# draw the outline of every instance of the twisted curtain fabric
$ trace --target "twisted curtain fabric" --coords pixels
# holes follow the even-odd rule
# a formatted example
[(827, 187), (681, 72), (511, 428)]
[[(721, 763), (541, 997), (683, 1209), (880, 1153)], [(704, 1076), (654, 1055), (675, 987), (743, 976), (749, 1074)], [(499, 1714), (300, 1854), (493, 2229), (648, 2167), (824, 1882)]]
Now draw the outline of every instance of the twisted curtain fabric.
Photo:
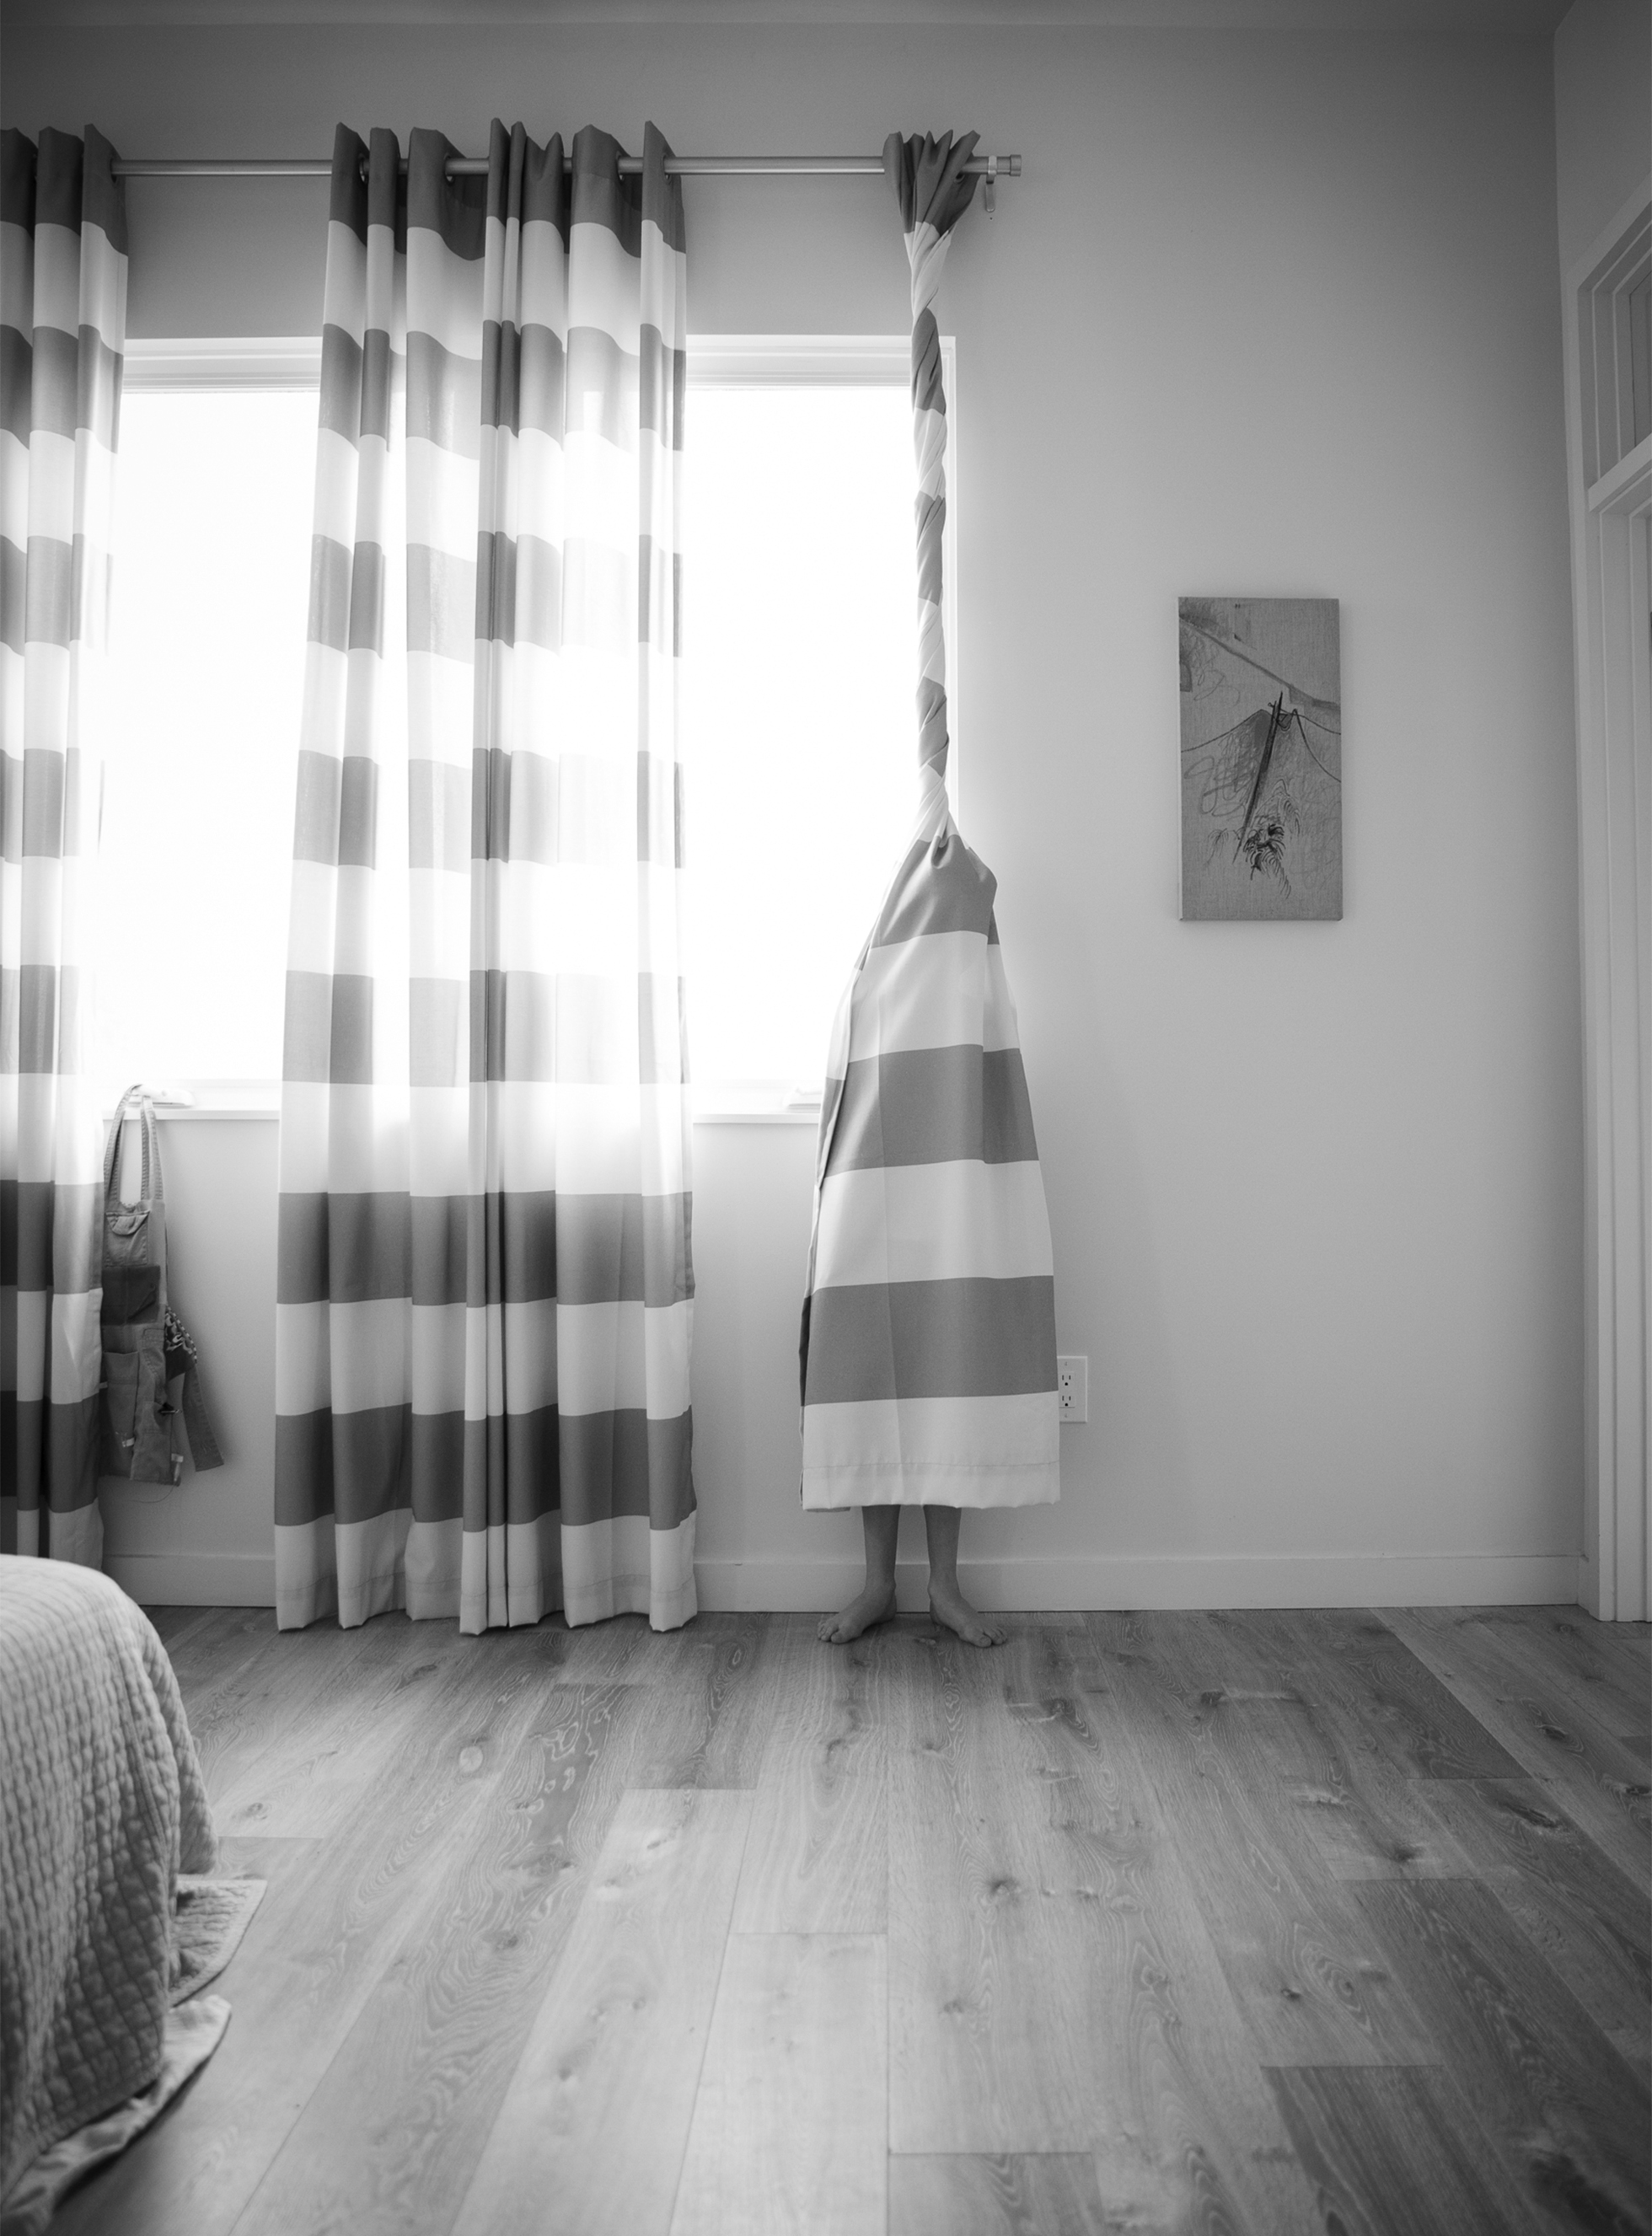
[(124, 339), (128, 261), (123, 190), (112, 174), (113, 149), (89, 128), (82, 140), (47, 129), (36, 145), (15, 129), (0, 135), (0, 1549), (98, 1564), (103, 1533), (96, 1500), (102, 1127), (89, 1056), (91, 912), (101, 793), (101, 681), (107, 645), (112, 494)]
[[(403, 186), (392, 135), (337, 135), (329, 233), (308, 674), (297, 819), (281, 1135), (276, 1515), (280, 1621), (457, 1614), (462, 1629), (533, 1621), (560, 1604), (575, 1624), (632, 1610), (668, 1628), (694, 1614), (689, 1123), (679, 952), (678, 509), (687, 313), (681, 194), (650, 125), (641, 178), (621, 178), (617, 143), (595, 129), (543, 148), (494, 123), (486, 179), (447, 180), (444, 138), (416, 131)], [(406, 725), (388, 720), (385, 582), (395, 571), (397, 477), (405, 500)], [(391, 891), (405, 852), (407, 963)], [(395, 421), (405, 379), (405, 451)]]
[(912, 280), (912, 384), (917, 468), (919, 808), (916, 826), (839, 1008), (827, 1066), (802, 1337), (803, 1503), (811, 1509), (885, 1503), (1014, 1506), (1056, 1500), (1060, 1480), (1052, 1259), (1048, 1217), (1016, 1021), (993, 914), (996, 879), (962, 840), (949, 810), (944, 779), (949, 746), (941, 589), (946, 424), (938, 333), (932, 307), (951, 233), (976, 184), (964, 171), (977, 135), (937, 141), (890, 135), (884, 162), (899, 201)]

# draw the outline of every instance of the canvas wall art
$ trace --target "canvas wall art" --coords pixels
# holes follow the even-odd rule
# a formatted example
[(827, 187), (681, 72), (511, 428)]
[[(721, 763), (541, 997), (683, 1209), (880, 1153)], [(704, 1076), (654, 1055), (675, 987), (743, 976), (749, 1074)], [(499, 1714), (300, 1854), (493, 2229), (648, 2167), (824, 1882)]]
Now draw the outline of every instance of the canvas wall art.
[(1342, 914), (1341, 733), (1339, 602), (1332, 599), (1188, 598), (1179, 600), (1182, 919), (1339, 919)]

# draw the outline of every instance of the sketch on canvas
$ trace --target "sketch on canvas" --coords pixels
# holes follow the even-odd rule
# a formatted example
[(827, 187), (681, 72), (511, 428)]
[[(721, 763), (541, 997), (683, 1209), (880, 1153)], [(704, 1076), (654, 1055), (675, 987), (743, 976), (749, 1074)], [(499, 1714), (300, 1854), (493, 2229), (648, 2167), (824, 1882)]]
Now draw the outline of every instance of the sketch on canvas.
[(1179, 602), (1181, 784), (1181, 919), (1339, 919), (1342, 914), (1341, 727), (1338, 601), (1311, 599), (1181, 598)]

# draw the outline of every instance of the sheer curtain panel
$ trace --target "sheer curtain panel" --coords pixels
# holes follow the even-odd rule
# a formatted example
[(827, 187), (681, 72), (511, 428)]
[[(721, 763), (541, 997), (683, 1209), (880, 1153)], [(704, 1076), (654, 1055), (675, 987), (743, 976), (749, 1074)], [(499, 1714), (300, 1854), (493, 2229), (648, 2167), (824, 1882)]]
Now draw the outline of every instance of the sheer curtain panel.
[(809, 1509), (895, 1503), (983, 1507), (1048, 1503), (1059, 1496), (1059, 1453), (1051, 1238), (1017, 1024), (994, 915), (996, 878), (962, 839), (949, 809), (945, 775), (949, 750), (942, 596), (946, 426), (938, 332), (932, 306), (952, 232), (973, 196), (973, 135), (887, 140), (884, 164), (899, 203), (912, 284), (912, 385), (916, 462), (918, 811), (913, 832), (839, 1005), (828, 1056), (801, 1344), (803, 1504)]
[(10, 128), (0, 138), (0, 1549), (99, 1564), (103, 1540), (97, 1496), (102, 1122), (89, 1061), (90, 928), (101, 789), (101, 686), (107, 645), (112, 495), (125, 325), (128, 260), (123, 190), (112, 174), (113, 149), (89, 127), (82, 139), (46, 129), (36, 144)]
[[(276, 1521), (280, 1621), (457, 1614), (463, 1630), (531, 1621), (560, 1605), (576, 1624), (630, 1610), (670, 1628), (694, 1613), (689, 1352), (693, 1305), (687, 1066), (679, 956), (678, 519), (687, 270), (681, 191), (650, 125), (641, 178), (621, 178), (617, 142), (593, 128), (543, 148), (495, 122), (486, 178), (448, 180), (443, 137), (415, 131), (404, 184), (393, 135), (337, 135), (329, 230), (308, 674), (296, 833), (281, 1140)], [(405, 567), (406, 714), (387, 687), (385, 582)]]

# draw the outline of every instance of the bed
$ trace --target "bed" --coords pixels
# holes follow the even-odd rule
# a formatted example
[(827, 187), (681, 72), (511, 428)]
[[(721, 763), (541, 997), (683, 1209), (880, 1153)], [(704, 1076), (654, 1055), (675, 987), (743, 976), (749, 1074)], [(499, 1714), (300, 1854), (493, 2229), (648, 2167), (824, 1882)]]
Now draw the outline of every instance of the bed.
[[(220, 2036), (229, 2009), (215, 1998), (202, 1998), (181, 2018), (171, 2008), (180, 1989), (177, 1919), (180, 1875), (213, 1872), (218, 1847), (199, 1761), (167, 1651), (141, 1609), (102, 1574), (64, 1562), (0, 1555), (0, 1784), (3, 1798), (0, 1921), (0, 2227), (38, 2226), (67, 2182), (130, 2139), (179, 2084), (181, 2052), (192, 2071)], [(206, 1982), (199, 1964), (182, 1993)]]

